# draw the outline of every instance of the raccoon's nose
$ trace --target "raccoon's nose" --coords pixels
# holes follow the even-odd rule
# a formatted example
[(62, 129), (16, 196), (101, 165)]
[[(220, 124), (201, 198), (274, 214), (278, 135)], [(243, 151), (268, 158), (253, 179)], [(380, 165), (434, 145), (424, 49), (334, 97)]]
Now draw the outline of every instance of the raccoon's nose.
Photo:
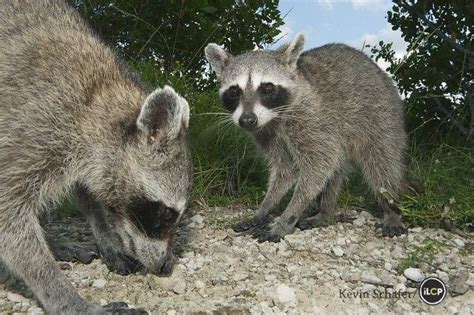
[(244, 113), (240, 116), (239, 121), (239, 126), (246, 129), (252, 129), (256, 127), (258, 120), (257, 116), (253, 113), (251, 112), (249, 113)]

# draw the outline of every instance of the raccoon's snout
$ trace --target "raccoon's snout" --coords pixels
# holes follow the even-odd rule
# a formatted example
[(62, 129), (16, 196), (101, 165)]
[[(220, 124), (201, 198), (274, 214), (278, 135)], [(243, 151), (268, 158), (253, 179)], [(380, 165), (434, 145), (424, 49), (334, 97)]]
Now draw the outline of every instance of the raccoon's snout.
[(257, 127), (258, 121), (257, 115), (252, 112), (247, 112), (249, 113), (244, 113), (240, 116), (239, 121), (239, 126), (242, 128), (249, 130), (253, 130)]
[(163, 263), (158, 269), (154, 271), (155, 274), (162, 277), (166, 277), (171, 276), (172, 272), (173, 272), (173, 268), (177, 260), (173, 254), (169, 253), (166, 257)]

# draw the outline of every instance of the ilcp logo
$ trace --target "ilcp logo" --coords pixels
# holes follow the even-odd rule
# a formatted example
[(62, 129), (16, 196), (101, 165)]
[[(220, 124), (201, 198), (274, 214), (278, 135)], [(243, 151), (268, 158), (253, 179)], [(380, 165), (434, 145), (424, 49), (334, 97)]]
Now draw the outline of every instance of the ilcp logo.
[(445, 285), (439, 278), (429, 277), (424, 280), (421, 284), (419, 288), (419, 295), (421, 300), (427, 304), (432, 305), (436, 305), (440, 303), (445, 297), (447, 293), (447, 290)]

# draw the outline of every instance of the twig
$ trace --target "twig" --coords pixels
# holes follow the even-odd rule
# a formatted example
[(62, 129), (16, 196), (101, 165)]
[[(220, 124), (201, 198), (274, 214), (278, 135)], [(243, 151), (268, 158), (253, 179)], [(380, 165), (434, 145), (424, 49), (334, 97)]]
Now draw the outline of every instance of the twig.
[(457, 119), (453, 117), (451, 113), (445, 108), (443, 106), (441, 102), (438, 98), (432, 98), (437, 104), (437, 109), (447, 116), (451, 121), (453, 125), (457, 127), (458, 129), (463, 135), (468, 136), (470, 132), (469, 131), (469, 130), (462, 125)]

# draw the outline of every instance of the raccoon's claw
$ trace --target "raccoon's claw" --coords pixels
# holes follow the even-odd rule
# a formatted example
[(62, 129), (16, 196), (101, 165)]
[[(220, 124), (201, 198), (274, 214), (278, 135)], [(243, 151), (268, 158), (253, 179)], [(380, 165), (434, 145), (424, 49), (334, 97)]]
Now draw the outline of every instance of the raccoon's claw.
[(97, 246), (93, 244), (81, 244), (62, 242), (50, 241), (49, 244), (51, 250), (56, 260), (61, 261), (76, 262), (80, 262), (84, 264), (88, 264), (92, 262), (92, 260), (99, 257), (98, 253)]
[(317, 215), (300, 220), (296, 223), (296, 227), (297, 227), (302, 230), (306, 230), (319, 227), (323, 227), (331, 225), (334, 223), (334, 218), (331, 217), (326, 215), (321, 215), (323, 214), (319, 213)]
[(376, 229), (380, 229), (382, 230), (382, 234), (385, 238), (387, 236), (391, 238), (395, 236), (400, 236), (403, 234), (408, 234), (408, 232), (406, 228), (402, 225), (392, 225), (388, 224), (381, 222), (383, 223), (376, 223), (375, 226)]
[(120, 315), (124, 314), (131, 315), (138, 315), (147, 314), (149, 313), (142, 309), (131, 309), (129, 308), (127, 303), (123, 302), (113, 302), (104, 306), (103, 306), (105, 313), (105, 314), (116, 315)]
[(135, 272), (141, 270), (143, 266), (139, 261), (128, 255), (124, 253), (110, 250), (101, 251), (101, 256), (102, 260), (107, 266), (109, 270), (118, 274), (123, 275), (127, 275)]
[(247, 221), (245, 221), (239, 222), (232, 226), (232, 229), (236, 232), (240, 233), (247, 232), (253, 234), (252, 230), (255, 230), (255, 228), (263, 226), (269, 223), (271, 218), (267, 217), (262, 218), (254, 217), (253, 218)]
[(276, 243), (281, 241), (280, 240), (285, 236), (277, 235), (279, 234), (274, 234), (268, 231), (266, 232), (264, 232), (256, 234), (255, 237), (256, 237), (258, 242), (261, 243), (265, 242), (267, 241)]
[(262, 243), (267, 241), (276, 243), (283, 239), (286, 234), (289, 234), (285, 231), (289, 230), (287, 228), (283, 228), (278, 225), (279, 224), (274, 224), (272, 228), (268, 227), (260, 229), (261, 230), (256, 231), (252, 234), (254, 238), (256, 238), (259, 243)]

